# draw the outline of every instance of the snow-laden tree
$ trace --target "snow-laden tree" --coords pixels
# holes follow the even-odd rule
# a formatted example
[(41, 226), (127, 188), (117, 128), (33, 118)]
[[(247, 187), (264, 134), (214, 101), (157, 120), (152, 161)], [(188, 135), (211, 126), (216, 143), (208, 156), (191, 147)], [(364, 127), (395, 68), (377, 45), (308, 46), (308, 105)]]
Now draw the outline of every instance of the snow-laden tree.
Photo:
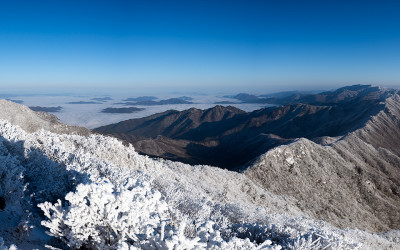
[[(168, 206), (161, 198), (161, 194), (157, 191), (151, 189), (148, 180), (143, 175), (136, 179), (128, 178), (124, 185), (117, 187), (105, 179), (95, 183), (78, 185), (76, 192), (69, 192), (65, 198), (68, 202), (65, 207), (60, 200), (54, 204), (46, 202), (39, 205), (48, 220), (41, 223), (49, 229), (49, 234), (58, 238), (72, 248), (78, 248), (82, 247), (94, 249), (226, 249), (253, 249), (257, 247), (273, 249), (280, 249), (279, 245), (272, 245), (272, 241), (263, 241), (259, 246), (257, 242), (252, 242), (248, 239), (233, 237), (227, 240), (222, 237), (217, 225), (211, 221), (207, 221), (196, 227), (194, 237), (188, 237), (185, 233), (186, 223), (184, 219), (171, 223)], [(178, 227), (171, 225), (176, 223)]]
[[(161, 234), (154, 236), (147, 241), (140, 244), (140, 249), (150, 250), (153, 249), (160, 249), (164, 250), (175, 249), (216, 249), (214, 250), (221, 249), (237, 250), (246, 249), (267, 249), (278, 250), (283, 248), (280, 245), (272, 244), (272, 241), (265, 241), (260, 244), (252, 242), (248, 239), (243, 239), (236, 237), (232, 237), (228, 239), (224, 239), (221, 235), (220, 230), (216, 229), (219, 227), (212, 221), (206, 221), (196, 228), (196, 233), (194, 237), (189, 237), (185, 236), (184, 231), (186, 225), (185, 221), (181, 221), (179, 228), (177, 230), (171, 229), (164, 233), (164, 224), (161, 228), (162, 230)], [(122, 245), (121, 249), (129, 249), (127, 244)]]
[(5, 205), (1, 204), (0, 209), (4, 209), (7, 206), (14, 206), (17, 208), (21, 208), (24, 197), (24, 192), (26, 188), (26, 184), (24, 182), (23, 169), (20, 165), (18, 160), (16, 158), (9, 155), (4, 156), (0, 155), (0, 196)]
[(30, 197), (25, 194), (27, 186), (24, 180), (24, 168), (16, 157), (11, 155), (1, 139), (0, 141), (0, 233), (20, 239), (23, 239), (29, 232), (32, 227), (31, 226), (29, 221), (31, 205), (30, 202)]
[(64, 198), (70, 203), (63, 208), (60, 200), (54, 205), (48, 202), (43, 203), (39, 205), (49, 219), (42, 224), (50, 229), (50, 234), (61, 239), (71, 247), (76, 248), (82, 247), (98, 249), (115, 249), (124, 242), (132, 244), (151, 238), (156, 232), (157, 228), (161, 225), (161, 221), (167, 219), (168, 209), (166, 203), (161, 200), (161, 195), (159, 192), (152, 190), (147, 182), (141, 179), (136, 179), (128, 178), (124, 186), (116, 187), (105, 179), (98, 182), (84, 185), (80, 184), (77, 188), (76, 192), (70, 193)]

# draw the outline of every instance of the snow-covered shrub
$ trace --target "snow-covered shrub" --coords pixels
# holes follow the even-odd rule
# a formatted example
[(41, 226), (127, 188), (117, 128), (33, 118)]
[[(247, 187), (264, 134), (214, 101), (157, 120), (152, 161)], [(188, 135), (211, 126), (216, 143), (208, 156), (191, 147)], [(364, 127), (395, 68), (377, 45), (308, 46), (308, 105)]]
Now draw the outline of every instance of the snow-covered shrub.
[(76, 175), (80, 175), (72, 171), (67, 171), (65, 167), (54, 162), (37, 149), (30, 149), (26, 151), (27, 156), (25, 165), (26, 171), (25, 179), (30, 183), (29, 187), (30, 191), (35, 193), (35, 199), (34, 203), (37, 204), (46, 201), (55, 201), (64, 197), (69, 191), (73, 190), (76, 184)]
[(156, 234), (157, 228), (161, 225), (161, 221), (167, 219), (168, 209), (166, 203), (160, 200), (162, 194), (151, 189), (147, 181), (140, 179), (136, 179), (128, 178), (124, 186), (116, 187), (113, 184), (106, 180), (96, 183), (86, 184), (80, 184), (77, 188), (76, 192), (67, 194), (66, 199), (69, 203), (66, 207), (62, 207), (61, 201), (53, 205), (48, 202), (43, 203), (39, 205), (49, 219), (41, 223), (50, 229), (50, 234), (61, 239), (71, 247), (76, 248), (84, 247), (98, 249), (115, 249), (122, 244), (133, 244), (140, 241), (146, 240)]
[[(271, 242), (272, 245), (280, 245), (289, 249), (360, 249), (362, 245), (354, 241), (351, 237), (347, 237), (339, 230), (332, 230), (332, 228), (322, 227), (304, 218), (297, 218), (293, 220), (282, 219), (278, 224), (273, 223), (261, 224), (254, 223), (234, 224), (230, 225), (226, 228), (220, 228), (221, 234), (224, 238), (234, 238), (247, 239), (251, 242), (257, 244), (265, 244), (265, 242)], [(313, 224), (307, 224), (310, 222)]]
[(186, 249), (253, 249), (261, 243), (264, 248), (280, 249), (279, 245), (272, 245), (272, 241), (252, 242), (248, 239), (242, 239), (235, 237), (224, 239), (214, 222), (208, 221), (195, 228), (195, 237), (189, 237), (185, 234), (186, 220), (174, 221), (178, 227), (174, 227), (168, 217), (169, 213), (166, 203), (161, 200), (161, 194), (157, 191), (151, 190), (148, 182), (143, 176), (136, 180), (129, 178), (124, 186), (118, 187), (106, 180), (96, 183), (78, 185), (76, 192), (67, 194), (66, 199), (69, 203), (64, 207), (60, 200), (55, 204), (46, 202), (39, 205), (49, 220), (41, 223), (50, 229), (49, 235), (57, 237), (66, 243), (69, 247), (76, 248), (82, 247), (96, 249), (128, 249), (133, 247), (143, 249), (173, 249), (177, 248)]
[(2, 140), (0, 142), (0, 232), (5, 236), (11, 236), (17, 239), (24, 239), (32, 227), (30, 224), (29, 218), (31, 215), (30, 197), (25, 194), (27, 186), (24, 180), (24, 169), (19, 160), (14, 156), (10, 155)]
[(228, 239), (224, 239), (221, 235), (221, 231), (217, 229), (217, 225), (212, 221), (206, 221), (196, 228), (196, 233), (194, 237), (187, 237), (184, 232), (186, 222), (182, 221), (177, 231), (171, 228), (164, 233), (164, 228), (162, 225), (162, 233), (158, 235), (155, 235), (147, 241), (143, 242), (139, 245), (140, 249), (144, 249), (148, 250), (153, 249), (161, 249), (165, 250), (172, 249), (245, 249), (271, 249), (278, 250), (282, 248), (280, 245), (274, 244), (269, 239), (259, 244), (255, 242), (251, 242), (248, 238), (244, 239), (241, 239), (237, 237), (232, 237)]
[(3, 156), (0, 155), (0, 196), (4, 199), (6, 206), (12, 205), (20, 208), (24, 197), (24, 193), (26, 186), (24, 182), (23, 169), (20, 165), (18, 160), (16, 158), (9, 155)]

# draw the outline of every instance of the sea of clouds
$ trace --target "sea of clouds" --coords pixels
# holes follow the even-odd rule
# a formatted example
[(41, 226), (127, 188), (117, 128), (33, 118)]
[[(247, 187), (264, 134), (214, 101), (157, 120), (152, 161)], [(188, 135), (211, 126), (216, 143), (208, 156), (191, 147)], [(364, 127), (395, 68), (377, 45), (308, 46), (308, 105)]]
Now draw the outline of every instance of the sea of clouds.
[[(257, 104), (241, 103), (237, 100), (215, 95), (184, 95), (193, 98), (193, 104), (178, 104), (164, 105), (144, 106), (138, 105), (133, 107), (143, 108), (143, 110), (137, 112), (125, 114), (121, 113), (101, 113), (102, 110), (110, 107), (115, 108), (132, 107), (122, 104), (124, 99), (132, 97), (138, 97), (142, 95), (130, 94), (132, 95), (108, 95), (112, 100), (102, 102), (91, 99), (107, 96), (101, 95), (64, 95), (24, 95), (20, 96), (16, 95), (6, 99), (13, 100), (27, 106), (54, 107), (62, 107), (61, 111), (53, 113), (64, 123), (71, 125), (82, 126), (90, 129), (109, 124), (116, 123), (125, 120), (144, 117), (169, 110), (176, 110), (180, 111), (191, 108), (206, 109), (214, 107), (216, 102), (224, 101), (237, 102), (234, 104), (220, 104), (224, 106), (234, 106), (242, 110), (249, 112), (271, 105), (263, 104)], [(182, 93), (178, 95), (156, 95), (157, 100), (163, 100), (171, 98), (181, 97)], [(96, 104), (70, 104), (70, 102), (96, 102)]]

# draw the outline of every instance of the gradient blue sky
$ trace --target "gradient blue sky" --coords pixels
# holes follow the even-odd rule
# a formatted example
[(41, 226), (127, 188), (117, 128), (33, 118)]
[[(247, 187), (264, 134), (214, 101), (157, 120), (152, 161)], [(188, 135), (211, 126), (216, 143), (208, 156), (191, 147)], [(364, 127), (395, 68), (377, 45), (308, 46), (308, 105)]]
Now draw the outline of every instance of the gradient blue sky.
[(283, 0), (269, 1), (211, 1), (197, 0), (175, 1), (90, 1), (81, 0), (56, 1), (0, 1), (0, 89), (19, 89), (28, 88), (38, 90), (50, 88), (59, 90), (72, 89), (158, 89), (167, 91), (179, 89), (191, 90), (224, 89), (229, 90), (270, 91), (307, 88), (323, 89), (352, 84), (369, 83), (400, 87), (400, 1), (287, 1)]

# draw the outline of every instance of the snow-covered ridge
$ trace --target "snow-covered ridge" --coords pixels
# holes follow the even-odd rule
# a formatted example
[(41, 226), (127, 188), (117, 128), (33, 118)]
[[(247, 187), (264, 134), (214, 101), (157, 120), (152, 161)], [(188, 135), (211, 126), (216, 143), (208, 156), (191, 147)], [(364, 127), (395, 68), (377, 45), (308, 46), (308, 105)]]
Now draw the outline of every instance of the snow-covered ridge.
[(400, 169), (400, 97), (397, 93), (385, 99), (383, 110), (370, 118), (363, 127), (341, 137), (335, 138), (322, 138), (318, 144), (303, 138), (297, 140), (293, 143), (275, 148), (260, 156), (244, 173), (251, 179), (273, 193), (291, 196), (298, 200), (297, 206), (314, 218), (326, 220), (340, 227), (362, 228), (377, 232), (382, 232), (392, 229), (398, 229), (400, 225), (399, 211), (400, 203), (399, 189)]
[[(296, 249), (301, 246), (329, 247), (326, 249), (354, 248), (376, 244), (387, 247), (391, 244), (386, 238), (355, 230), (341, 230), (333, 228), (327, 224), (300, 217), (275, 214), (274, 212), (288, 210), (293, 215), (301, 213), (288, 202), (289, 198), (276, 196), (261, 189), (243, 175), (207, 166), (192, 166), (161, 160), (153, 160), (137, 154), (132, 147), (126, 147), (116, 139), (97, 135), (86, 137), (75, 135), (61, 135), (42, 130), (34, 133), (28, 133), (2, 119), (0, 123), (0, 167), (4, 178), (0, 179), (1, 194), (5, 197), (5, 208), (0, 213), (0, 235), (7, 245), (15, 244), (20, 248), (41, 247), (45, 245), (78, 247), (83, 245), (94, 248), (126, 249), (130, 246), (151, 249), (155, 247), (170, 249), (177, 245), (189, 247), (233, 249), (252, 248), (291, 248)], [(132, 204), (140, 207), (142, 217), (138, 218), (138, 214), (129, 212), (133, 210)], [(50, 231), (54, 238), (48, 238), (42, 234), (44, 230)], [(46, 216), (35, 207), (40, 204)], [(89, 223), (82, 218), (97, 218)], [(43, 219), (43, 226), (39, 225)]]
[[(164, 160), (154, 160), (136, 153), (134, 149), (113, 138), (97, 135), (84, 136), (52, 133), (44, 130), (29, 133), (5, 120), (0, 120), (0, 197), (4, 198), (4, 206), (0, 208), (0, 238), (0, 250), (13, 244), (22, 249), (42, 248), (46, 245), (62, 248), (78, 248), (82, 246), (95, 249), (133, 249), (137, 248), (152, 249), (194, 248), (229, 249), (297, 249), (301, 248), (352, 249), (387, 249), (398, 246), (398, 234), (394, 232), (378, 235), (356, 230), (344, 230), (333, 227), (327, 223), (306, 218), (304, 213), (295, 206), (296, 200), (287, 196), (278, 196), (261, 188), (245, 175), (207, 166), (192, 166)], [(52, 237), (46, 236), (45, 231), (49, 232)]]

